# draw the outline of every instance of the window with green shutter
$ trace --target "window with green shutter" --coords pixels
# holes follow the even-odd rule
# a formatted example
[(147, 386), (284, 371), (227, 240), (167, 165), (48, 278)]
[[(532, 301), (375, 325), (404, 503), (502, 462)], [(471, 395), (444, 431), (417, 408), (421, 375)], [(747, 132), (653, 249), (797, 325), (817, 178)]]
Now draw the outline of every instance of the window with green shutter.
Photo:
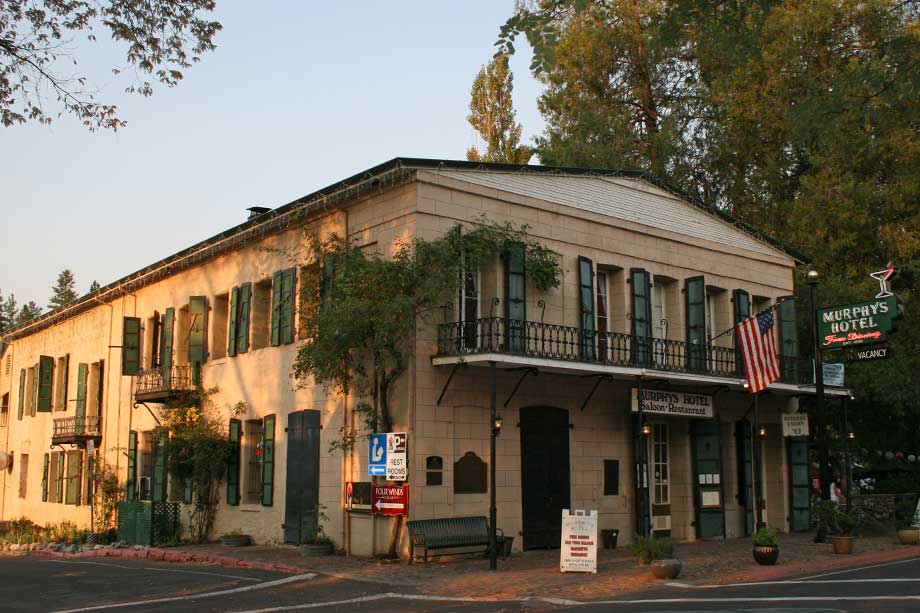
[(525, 348), (526, 332), (526, 289), (525, 266), (525, 244), (516, 244), (511, 246), (505, 254), (505, 305), (506, 327), (507, 350), (513, 352), (523, 352)]
[(271, 314), (270, 333), (270, 346), (276, 346), (280, 345), (280, 337), (282, 302), (282, 280), (284, 271), (277, 271), (273, 274), (272, 281)]
[(192, 364), (199, 364), (205, 362), (208, 356), (207, 347), (208, 303), (207, 297), (203, 296), (193, 296), (189, 298), (189, 319), (188, 362)]
[(167, 432), (165, 428), (158, 427), (153, 430), (153, 441), (151, 487), (151, 500), (154, 502), (162, 502), (166, 501), (166, 488), (167, 484), (166, 473), (166, 454)]
[(137, 438), (138, 436), (136, 431), (129, 431), (127, 455), (127, 472), (125, 490), (125, 500), (132, 501), (136, 499), (137, 447)]
[[(746, 291), (737, 289), (734, 290), (732, 300), (735, 326), (751, 317), (750, 308), (750, 296)], [(744, 371), (743, 360), (741, 356), (738, 341), (733, 333), (735, 353), (736, 369), (740, 376), (744, 376)]]
[(230, 453), (228, 461), (227, 492), (227, 503), (234, 506), (239, 504), (240, 500), (240, 471), (241, 449), (241, 421), (237, 419), (231, 419), (229, 423), (229, 431)]
[(649, 365), (652, 357), (652, 329), (651, 322), (652, 316), (651, 281), (649, 272), (641, 268), (630, 269), (632, 358), (634, 364), (641, 365)]
[(252, 289), (250, 283), (245, 283), (239, 286), (237, 309), (236, 330), (236, 354), (246, 353), (249, 348), (249, 334), (251, 303)]
[(174, 318), (175, 320), (174, 308), (171, 307), (166, 309), (161, 319), (160, 340), (160, 351), (159, 366), (161, 370), (164, 386), (169, 387), (171, 382), (173, 355), (174, 333)]
[(237, 336), (238, 306), (239, 304), (239, 287), (235, 287), (231, 289), (230, 295), (228, 315), (228, 337), (227, 356), (236, 356)]
[(62, 451), (57, 453), (56, 491), (56, 503), (64, 503), (64, 489), (65, 467), (65, 460), (66, 454)]
[(69, 451), (66, 455), (66, 504), (79, 505), (81, 498), (82, 474), (82, 451)]
[(77, 390), (75, 408), (75, 432), (79, 434), (83, 432), (84, 420), (86, 413), (87, 385), (87, 381), (89, 368), (88, 364), (82, 363), (78, 363), (78, 375)]
[(275, 346), (292, 343), (294, 339), (294, 303), (296, 279), (295, 268), (274, 272), (272, 280), (271, 315), (270, 336), (270, 345)]
[(53, 380), (54, 360), (52, 357), (42, 355), (40, 358), (37, 378), (38, 380), (38, 386), (36, 409), (40, 412), (50, 412), (52, 408)]
[(135, 317), (123, 317), (122, 361), (122, 376), (133, 376), (137, 374), (140, 369), (140, 344), (141, 340), (140, 319)]
[(49, 454), (44, 454), (43, 471), (43, 475), (41, 484), (42, 500), (45, 503), (48, 499), (49, 475)]
[(25, 389), (26, 381), (26, 370), (23, 368), (20, 373), (19, 391), (18, 400), (18, 412), (17, 419), (22, 421), (24, 410)]
[(261, 504), (264, 506), (273, 506), (274, 448), (275, 415), (265, 416), (263, 422), (262, 473), (262, 485)]
[(579, 297), (581, 321), (581, 356), (588, 361), (593, 361), (595, 357), (595, 319), (594, 296), (594, 274), (592, 261), (580, 255), (578, 259), (579, 283)]
[(30, 415), (34, 417), (37, 412), (38, 397), (39, 389), (39, 363), (36, 363), (34, 367), (31, 370), (32, 379), (31, 377), (32, 387), (30, 401)]
[(778, 349), (783, 380), (791, 381), (798, 381), (798, 349), (795, 309), (795, 300), (790, 297), (780, 302), (777, 308), (779, 338), (780, 344)]
[(685, 301), (687, 326), (686, 330), (687, 344), (687, 366), (689, 370), (702, 371), (706, 366), (706, 297), (704, 277), (698, 276), (685, 279)]

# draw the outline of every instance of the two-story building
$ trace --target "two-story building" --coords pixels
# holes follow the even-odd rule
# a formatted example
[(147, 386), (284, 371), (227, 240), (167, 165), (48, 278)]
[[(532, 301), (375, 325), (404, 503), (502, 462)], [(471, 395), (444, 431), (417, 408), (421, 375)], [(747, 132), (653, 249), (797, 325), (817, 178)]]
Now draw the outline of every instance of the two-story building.
[[(528, 286), (521, 253), (508, 252), (480, 271), (464, 271), (461, 290), (445, 307), (443, 320), (420, 322), (412, 363), (392, 391), (394, 430), (408, 432), (410, 518), (488, 515), (491, 374), (504, 426), (498, 440), (495, 482), (499, 527), (525, 549), (558, 546), (562, 508), (596, 509), (601, 529), (619, 528), (623, 541), (639, 530), (685, 539), (746, 536), (753, 527), (754, 445), (761, 450), (764, 522), (783, 531), (808, 528), (808, 442), (782, 436), (781, 414), (799, 411), (799, 398), (814, 394), (812, 364), (799, 358), (791, 296), (802, 255), (649, 176), (608, 171), (486, 164), (398, 158), (273, 210), (256, 209), (247, 221), (138, 271), (39, 319), (6, 332), (0, 372), (0, 448), (13, 453), (13, 466), (0, 475), (0, 520), (26, 516), (41, 524), (67, 519), (89, 525), (87, 450), (91, 447), (116, 470), (130, 499), (188, 501), (187, 487), (170, 481), (158, 453), (158, 416), (165, 402), (198, 386), (219, 389), (213, 399), (236, 450), (220, 498), (214, 534), (240, 529), (259, 541), (299, 542), (305, 516), (325, 515), (325, 533), (354, 554), (380, 552), (389, 544), (390, 520), (344, 510), (346, 482), (368, 481), (366, 444), (345, 451), (329, 449), (343, 425), (359, 426), (354, 406), (360, 399), (291, 381), (291, 367), (304, 335), (298, 321), (298, 290), (318, 277), (298, 262), (307, 232), (343, 236), (388, 257), (402, 241), (437, 238), (455, 225), (487, 220), (528, 225), (528, 235), (559, 254), (563, 274), (559, 287), (543, 293)], [(736, 322), (778, 303), (775, 325), (783, 375), (759, 398), (757, 424), (731, 329)]]

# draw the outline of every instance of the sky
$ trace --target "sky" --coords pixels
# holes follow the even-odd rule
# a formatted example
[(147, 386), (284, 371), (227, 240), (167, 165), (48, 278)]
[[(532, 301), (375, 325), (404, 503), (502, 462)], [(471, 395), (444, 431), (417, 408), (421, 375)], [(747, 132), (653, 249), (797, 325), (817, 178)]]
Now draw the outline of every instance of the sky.
[[(93, 280), (106, 284), (245, 220), (247, 206), (276, 207), (397, 156), (461, 159), (477, 138), (466, 120), (472, 79), (493, 53), (499, 27), (513, 12), (514, 0), (301, 2), (293, 0), (258, 3), (245, 0), (218, 0), (214, 16), (224, 27), (216, 37), (217, 49), (185, 73), (185, 80), (173, 89), (159, 88), (151, 99), (123, 93), (128, 82), (109, 76), (109, 68), (123, 63), (123, 49), (108, 43), (74, 49), (83, 69), (101, 90), (99, 101), (117, 104), (128, 126), (116, 132), (90, 132), (66, 115), (47, 126), (0, 127), (0, 237), (5, 261), (0, 269), (0, 294), (46, 306), (59, 272), (67, 267), (75, 273), (77, 291), (84, 294)], [(521, 43), (512, 61), (515, 108), (527, 142), (544, 127), (535, 103), (541, 88), (529, 73), (530, 51)]]

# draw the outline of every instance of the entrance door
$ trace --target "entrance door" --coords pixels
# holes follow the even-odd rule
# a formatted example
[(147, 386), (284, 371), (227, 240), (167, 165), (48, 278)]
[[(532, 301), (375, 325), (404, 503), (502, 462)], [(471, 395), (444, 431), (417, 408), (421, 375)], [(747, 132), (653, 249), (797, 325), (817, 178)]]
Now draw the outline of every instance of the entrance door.
[(738, 501), (744, 512), (744, 535), (748, 536), (753, 533), (754, 525), (754, 509), (751, 424), (746, 420), (737, 421), (735, 428), (738, 464)]
[(288, 415), (287, 438), (287, 456), (284, 528), (284, 543), (299, 544), (316, 532), (318, 525), (320, 411), (307, 410), (292, 413)]
[(695, 499), (697, 514), (696, 530), (698, 538), (708, 538), (725, 535), (724, 522), (724, 509), (720, 444), (720, 422), (714, 419), (708, 420), (694, 420), (692, 430), (695, 485)]
[(670, 429), (668, 423), (653, 423), (652, 428), (652, 435), (650, 455), (650, 463), (652, 471), (651, 505), (652, 523), (651, 530), (658, 536), (670, 536), (671, 527), (670, 466), (669, 440)]
[(549, 407), (531, 407), (521, 409), (520, 418), (522, 489), (523, 549), (556, 548), (560, 546), (562, 510), (570, 507), (569, 452), (569, 426), (568, 411)]
[(808, 437), (791, 437), (786, 439), (789, 459), (790, 507), (790, 531), (801, 531), (810, 529), (810, 491), (808, 457)]

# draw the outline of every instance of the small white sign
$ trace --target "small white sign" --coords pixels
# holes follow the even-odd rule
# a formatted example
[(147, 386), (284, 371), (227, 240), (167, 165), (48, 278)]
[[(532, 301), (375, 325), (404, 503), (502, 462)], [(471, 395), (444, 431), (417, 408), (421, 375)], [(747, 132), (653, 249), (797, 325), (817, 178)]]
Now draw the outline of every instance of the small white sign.
[[(642, 389), (642, 403), (643, 413), (670, 415), (678, 417), (709, 418), (714, 417), (712, 395), (705, 395), (673, 391)], [(632, 388), (632, 412), (638, 412), (638, 388)]]
[(95, 453), (95, 444), (93, 439), (88, 439), (87, 442), (87, 456), (91, 458), (94, 457)]
[(782, 421), (783, 437), (789, 437), (809, 436), (809, 430), (808, 415), (804, 413), (794, 413), (792, 414), (782, 414)]
[(562, 520), (560, 566), (560, 572), (582, 572), (597, 573), (597, 511), (574, 510), (562, 509)]
[(386, 479), (393, 481), (407, 481), (407, 433), (402, 433), (387, 433), (387, 439), (386, 462)]

